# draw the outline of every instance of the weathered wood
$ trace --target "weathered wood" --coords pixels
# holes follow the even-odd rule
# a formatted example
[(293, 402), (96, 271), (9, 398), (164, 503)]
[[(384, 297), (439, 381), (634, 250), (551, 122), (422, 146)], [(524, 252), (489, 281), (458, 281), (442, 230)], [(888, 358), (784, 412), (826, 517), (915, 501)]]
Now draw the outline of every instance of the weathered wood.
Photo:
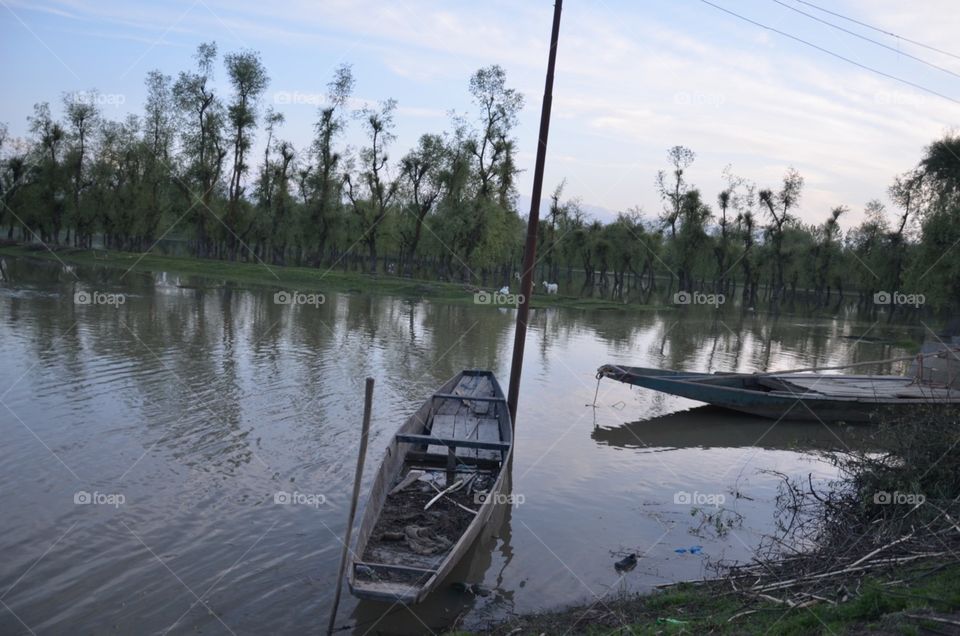
[(327, 630), (328, 636), (333, 634), (337, 611), (341, 594), (342, 582), (344, 575), (358, 500), (364, 465), (371, 417), (374, 382), (373, 378), (367, 377), (365, 388), (365, 399), (360, 442), (353, 491), (339, 568), (336, 588)]
[(432, 399), (453, 399), (462, 401), (481, 402), (506, 402), (505, 398), (493, 396), (470, 396), (454, 394), (438, 394), (433, 394)]
[[(477, 428), (477, 440), (484, 442), (497, 442), (500, 438), (499, 424), (497, 420), (490, 418), (483, 418), (479, 420)], [(497, 451), (478, 449), (477, 454), (478, 458), (491, 459), (497, 459), (499, 455)]]
[(354, 567), (361, 566), (376, 570), (391, 571), (433, 574), (437, 573), (435, 569), (429, 569), (405, 565), (378, 563), (373, 563), (362, 561), (354, 561)]
[[(446, 463), (446, 457), (419, 451), (411, 450), (407, 455), (408, 461), (411, 468), (431, 468), (435, 469), (445, 467)], [(498, 467), (500, 464), (500, 457), (499, 453), (494, 452), (496, 456), (494, 459), (486, 458), (458, 458), (457, 472), (472, 472), (476, 469), (489, 469)]]
[[(495, 478), (489, 492), (497, 493), (502, 490), (505, 478), (504, 471), (512, 451), (512, 430), (507, 409), (503, 405), (503, 392), (490, 372), (461, 372), (438, 389), (437, 393), (456, 394), (456, 398), (428, 399), (400, 428), (389, 444), (382, 464), (374, 481), (358, 534), (354, 567), (350, 569), (350, 590), (356, 596), (393, 602), (417, 603), (439, 584), (466, 552), (492, 513), (496, 498), (489, 497), (476, 511), (460, 506), (476, 516), (448, 549), (429, 555), (419, 554), (408, 547), (373, 542), (372, 533), (386, 506), (391, 505), (388, 493), (407, 471), (422, 467), (440, 474), (450, 471), (447, 484), (453, 484), (457, 475), (462, 479), (471, 479), (473, 474), (480, 473)], [(380, 579), (368, 573), (356, 573), (356, 565), (364, 565), (374, 570), (379, 566), (427, 570), (423, 579), (412, 583), (389, 580), (386, 574)], [(477, 417), (475, 406), (483, 403), (489, 411), (487, 417)], [(481, 389), (488, 392), (479, 396), (500, 399), (471, 401)]]
[(439, 438), (431, 435), (413, 434), (397, 434), (395, 437), (398, 442), (415, 444), (440, 445), (447, 447), (460, 447), (493, 450), (505, 451), (510, 449), (511, 444), (507, 442), (491, 442), (468, 439)]
[(738, 411), (775, 419), (819, 421), (876, 422), (879, 413), (910, 414), (916, 407), (926, 405), (960, 410), (960, 391), (940, 386), (925, 385), (905, 376), (848, 376), (806, 373), (770, 374), (714, 374), (681, 372), (650, 368), (605, 365), (597, 371), (600, 376)]

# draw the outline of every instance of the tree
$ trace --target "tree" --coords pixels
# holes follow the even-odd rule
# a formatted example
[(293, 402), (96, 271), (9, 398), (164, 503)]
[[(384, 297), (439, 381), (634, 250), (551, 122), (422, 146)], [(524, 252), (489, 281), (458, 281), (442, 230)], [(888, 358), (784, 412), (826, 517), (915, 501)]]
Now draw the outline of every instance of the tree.
[(360, 168), (355, 181), (348, 173), (345, 177), (346, 191), (353, 211), (359, 220), (362, 232), (361, 239), (367, 246), (369, 258), (369, 273), (375, 274), (377, 270), (377, 243), (381, 223), (385, 218), (399, 185), (399, 180), (389, 180), (387, 173), (388, 156), (385, 150), (394, 139), (393, 130), (393, 114), (396, 108), (396, 100), (390, 99), (381, 104), (378, 109), (365, 108), (362, 112), (364, 126), (370, 139), (370, 145), (360, 150)]
[(449, 159), (449, 152), (442, 138), (438, 135), (426, 134), (420, 137), (417, 147), (409, 152), (401, 161), (402, 175), (410, 203), (404, 208), (409, 211), (404, 217), (400, 226), (400, 233), (402, 253), (402, 266), (407, 276), (411, 276), (413, 264), (421, 237), (424, 220), (434, 209), (443, 191), (443, 177), (444, 163)]
[[(506, 85), (506, 73), (502, 67), (494, 65), (477, 70), (469, 81), (469, 89), (475, 105), (479, 109), (478, 128), (464, 143), (464, 149), (473, 159), (473, 175), (476, 180), (474, 192), (464, 213), (462, 229), (452, 244), (460, 254), (462, 263), (470, 263), (477, 252), (489, 255), (505, 247), (495, 240), (498, 230), (513, 222), (512, 197), (516, 172), (514, 157), (515, 146), (511, 136), (524, 102), (522, 94)], [(463, 267), (463, 275), (466, 279), (472, 273), (468, 267)]]
[(144, 167), (144, 186), (147, 193), (143, 211), (142, 228), (142, 243), (152, 245), (161, 218), (169, 203), (170, 194), (168, 188), (172, 171), (171, 164), (176, 122), (176, 115), (171, 77), (162, 73), (158, 70), (151, 70), (147, 75), (145, 82), (147, 88), (143, 132), (143, 140), (147, 148)]
[(512, 148), (507, 142), (524, 102), (523, 96), (514, 89), (506, 87), (506, 72), (498, 64), (478, 69), (469, 81), (469, 89), (475, 104), (480, 110), (480, 128), (478, 136), (472, 145), (471, 150), (477, 161), (477, 175), (480, 181), (479, 196), (486, 199), (493, 191), (492, 181), (497, 174), (503, 184), (504, 176), (501, 169), (501, 162), (507, 159)]
[(240, 232), (239, 223), (241, 198), (244, 191), (242, 180), (249, 168), (246, 162), (246, 156), (251, 144), (252, 131), (256, 128), (257, 116), (257, 101), (269, 83), (269, 78), (258, 53), (251, 50), (225, 55), (225, 63), (230, 81), (234, 91), (233, 99), (227, 108), (227, 112), (231, 133), (229, 141), (233, 147), (233, 167), (228, 192), (228, 205), (225, 220), (229, 256), (231, 260), (235, 259), (239, 244), (243, 244), (247, 231)]
[(62, 181), (61, 151), (67, 135), (61, 124), (53, 119), (48, 102), (43, 102), (34, 105), (34, 115), (28, 119), (31, 132), (35, 135), (38, 158), (42, 208), (36, 211), (39, 216), (36, 224), (42, 241), (58, 243), (63, 222), (64, 208), (64, 191)]
[(211, 251), (205, 219), (210, 210), (215, 188), (219, 184), (227, 151), (224, 146), (223, 131), (224, 117), (223, 108), (212, 87), (214, 65), (217, 53), (216, 43), (212, 42), (200, 44), (195, 55), (197, 66), (196, 71), (181, 72), (173, 88), (174, 101), (184, 118), (182, 129), (182, 143), (186, 161), (186, 171), (183, 177), (175, 179), (189, 202), (189, 208), (193, 213), (195, 232), (195, 254), (200, 257), (208, 256)]
[(307, 209), (306, 222), (302, 233), (306, 242), (307, 261), (312, 265), (319, 268), (326, 243), (329, 239), (336, 213), (339, 209), (343, 178), (340, 172), (341, 154), (334, 150), (334, 142), (345, 127), (343, 111), (353, 91), (354, 81), (350, 65), (342, 65), (336, 69), (333, 79), (328, 83), (328, 92), (325, 105), (319, 109), (319, 117), (314, 127), (315, 133), (312, 148), (317, 163), (304, 169), (301, 174), (303, 199)]
[(830, 284), (833, 273), (832, 268), (839, 256), (839, 249), (838, 245), (842, 237), (838, 219), (848, 211), (848, 207), (840, 205), (833, 208), (827, 220), (814, 231), (816, 242), (813, 257), (815, 294), (817, 307), (826, 306), (830, 299)]
[(782, 185), (779, 191), (775, 193), (769, 189), (761, 190), (759, 194), (760, 203), (765, 207), (770, 220), (767, 228), (772, 240), (775, 277), (772, 284), (771, 303), (776, 307), (782, 298), (784, 290), (784, 274), (785, 266), (783, 248), (784, 227), (793, 221), (790, 212), (799, 202), (804, 181), (802, 176), (794, 168), (790, 167), (783, 178)]
[(689, 188), (688, 184), (684, 176), (685, 171), (694, 161), (696, 156), (694, 152), (688, 148), (679, 145), (671, 147), (667, 152), (668, 160), (671, 166), (669, 174), (662, 170), (657, 173), (656, 182), (657, 191), (664, 204), (664, 211), (661, 219), (665, 226), (669, 226), (671, 231), (671, 238), (676, 237), (676, 225), (680, 216), (683, 199)]
[[(96, 104), (96, 92), (70, 94), (64, 95), (64, 104), (67, 121), (69, 127), (68, 138), (72, 146), (68, 154), (67, 162), (71, 176), (71, 211), (74, 223), (74, 244), (80, 246), (89, 247), (92, 239), (92, 229), (90, 220), (81, 208), (81, 194), (85, 186), (85, 165), (88, 159), (88, 144), (94, 129), (97, 125), (100, 117)], [(70, 242), (68, 229), (66, 241)]]

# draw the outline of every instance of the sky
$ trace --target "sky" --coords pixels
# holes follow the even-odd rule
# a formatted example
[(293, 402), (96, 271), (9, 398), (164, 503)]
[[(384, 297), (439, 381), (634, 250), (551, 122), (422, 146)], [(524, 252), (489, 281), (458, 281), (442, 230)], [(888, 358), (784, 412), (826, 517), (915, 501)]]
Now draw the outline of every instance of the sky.
[[(809, 0), (817, 5), (894, 33), (896, 37), (867, 29), (794, 0), (710, 0), (717, 5), (864, 65), (944, 95), (938, 96), (852, 64), (724, 12), (701, 0), (569, 0), (564, 4), (543, 197), (565, 179), (565, 197), (580, 199), (593, 216), (607, 222), (619, 211), (638, 206), (652, 219), (663, 208), (653, 183), (671, 145), (687, 145), (698, 156), (686, 175), (711, 204), (724, 186), (724, 166), (763, 187), (776, 188), (788, 166), (796, 167), (806, 179), (798, 214), (805, 223), (822, 223), (837, 204), (851, 208), (841, 225), (848, 228), (862, 221), (865, 202), (878, 197), (889, 204), (885, 191), (894, 176), (915, 166), (927, 144), (955, 128), (960, 108), (960, 25), (955, 0)], [(143, 110), (145, 73), (154, 68), (173, 76), (191, 68), (198, 43), (215, 40), (221, 54), (250, 48), (259, 51), (272, 81), (260, 103), (285, 113), (286, 121), (278, 134), (299, 149), (308, 148), (319, 102), (337, 65), (351, 63), (356, 81), (354, 105), (397, 99), (396, 139), (389, 154), (397, 161), (423, 134), (451, 130), (450, 111), (472, 116), (468, 79), (480, 67), (498, 63), (506, 70), (508, 83), (527, 98), (517, 129), (520, 205), (529, 201), (553, 5), (552, 0), (390, 0), (170, 0), (0, 0), (0, 119), (15, 137), (29, 135), (27, 121), (35, 102), (48, 101), (60, 114), (64, 93), (98, 90), (103, 115), (116, 120)], [(885, 44), (890, 50), (809, 19), (790, 6)], [(354, 122), (342, 141), (356, 148), (363, 144), (362, 129)], [(221, 96), (230, 94), (221, 63), (216, 78)], [(908, 43), (906, 37), (954, 54), (946, 55)], [(917, 56), (941, 69), (910, 59)]]

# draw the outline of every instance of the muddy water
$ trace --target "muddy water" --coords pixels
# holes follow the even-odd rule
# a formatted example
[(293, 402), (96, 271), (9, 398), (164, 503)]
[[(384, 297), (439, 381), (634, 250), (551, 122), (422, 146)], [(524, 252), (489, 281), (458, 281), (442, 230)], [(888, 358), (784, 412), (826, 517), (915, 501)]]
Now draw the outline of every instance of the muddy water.
[[(358, 294), (329, 294), (321, 304), (291, 307), (274, 303), (274, 289), (239, 289), (216, 281), (199, 280), (6, 259), (7, 281), (0, 283), (0, 588), (0, 633), (74, 634), (83, 633), (314, 633), (327, 622), (352, 482), (365, 376), (377, 378), (366, 487), (392, 432), (436, 387), (462, 368), (492, 368), (506, 387), (515, 316), (506, 310)], [(771, 530), (777, 481), (767, 470), (828, 480), (834, 473), (817, 451), (859, 443), (857, 430), (772, 422), (728, 413), (607, 381), (601, 385), (594, 410), (595, 369), (604, 362), (713, 371), (744, 371), (885, 358), (907, 353), (893, 342), (921, 333), (848, 319), (771, 318), (729, 312), (655, 311), (630, 314), (555, 309), (532, 312), (511, 482), (516, 505), (502, 508), (450, 580), (481, 583), (487, 595), (466, 596), (447, 585), (415, 609), (356, 601), (345, 592), (338, 623), (354, 634), (438, 632), (457, 618), (472, 628), (502, 617), (705, 575), (712, 559), (747, 559), (762, 533)], [(718, 534), (688, 501), (738, 520), (728, 532)], [(638, 566), (622, 577), (612, 564), (628, 552), (641, 555)]]

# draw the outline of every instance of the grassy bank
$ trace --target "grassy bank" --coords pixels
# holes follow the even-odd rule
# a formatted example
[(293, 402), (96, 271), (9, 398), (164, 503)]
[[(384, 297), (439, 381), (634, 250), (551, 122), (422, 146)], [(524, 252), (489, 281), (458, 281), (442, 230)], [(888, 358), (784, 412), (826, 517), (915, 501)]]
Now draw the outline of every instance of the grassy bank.
[[(243, 286), (293, 290), (307, 292), (333, 292), (368, 293), (427, 299), (451, 303), (475, 304), (474, 293), (479, 289), (471, 285), (405, 278), (385, 274), (371, 275), (355, 272), (345, 272), (340, 268), (321, 268), (278, 266), (217, 260), (112, 251), (59, 248), (55, 252), (30, 246), (0, 246), (0, 255), (14, 257), (29, 257), (80, 265), (112, 267), (139, 274), (162, 271), (185, 276), (193, 276), (222, 281)], [(587, 310), (628, 311), (650, 310), (651, 306), (564, 295), (549, 296), (536, 292), (530, 302), (533, 308), (560, 307)], [(517, 292), (519, 285), (515, 285), (512, 291)]]
[(747, 601), (724, 583), (686, 584), (650, 595), (611, 599), (554, 612), (526, 616), (486, 628), (479, 632), (453, 632), (458, 636), (485, 634), (520, 636), (546, 634), (587, 634), (591, 636), (674, 634), (784, 634), (799, 636), (813, 634), (960, 634), (960, 564), (943, 567), (935, 562), (891, 571), (884, 576), (863, 579), (858, 593), (846, 601), (833, 604), (826, 602), (792, 608), (762, 599)]
[(783, 476), (774, 512), (776, 532), (761, 541), (750, 564), (728, 565), (719, 562), (717, 580), (672, 587), (652, 595), (614, 599), (552, 613), (521, 617), (483, 632), (503, 635), (568, 633), (575, 634), (864, 634), (960, 634), (960, 450), (960, 415), (957, 410), (930, 406), (897, 418), (887, 417), (869, 433), (868, 451), (847, 449), (824, 454), (840, 470), (838, 479), (816, 484), (810, 476)]

